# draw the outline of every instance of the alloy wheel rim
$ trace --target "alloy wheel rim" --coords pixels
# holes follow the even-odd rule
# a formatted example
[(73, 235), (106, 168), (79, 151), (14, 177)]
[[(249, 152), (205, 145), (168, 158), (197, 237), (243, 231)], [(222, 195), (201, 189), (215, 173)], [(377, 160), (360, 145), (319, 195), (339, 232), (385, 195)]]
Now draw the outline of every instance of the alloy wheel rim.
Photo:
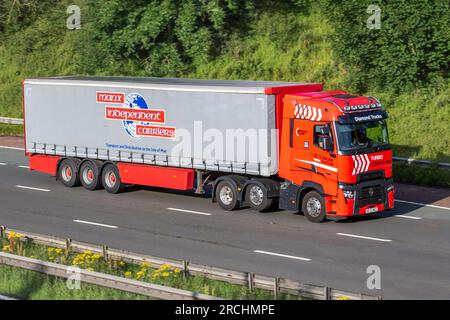
[(87, 184), (91, 184), (93, 182), (94, 178), (94, 173), (92, 169), (90, 168), (85, 168), (83, 171), (83, 179)]
[(71, 180), (73, 174), (72, 169), (69, 165), (68, 166), (67, 164), (62, 167), (61, 172), (62, 179), (67, 182)]
[(250, 202), (256, 206), (257, 206), (261, 205), (264, 199), (264, 193), (261, 187), (255, 185), (250, 188), (250, 193), (249, 191), (250, 197)]
[(319, 200), (317, 198), (313, 197), (307, 201), (307, 210), (309, 215), (314, 218), (318, 217), (321, 213), (321, 204)]
[(230, 205), (232, 203), (233, 199), (233, 193), (231, 188), (227, 186), (224, 186), (220, 191), (220, 199), (222, 203), (226, 205)]
[(106, 184), (109, 188), (113, 188), (115, 186), (117, 179), (117, 178), (114, 172), (112, 171), (108, 171), (106, 174), (105, 180)]

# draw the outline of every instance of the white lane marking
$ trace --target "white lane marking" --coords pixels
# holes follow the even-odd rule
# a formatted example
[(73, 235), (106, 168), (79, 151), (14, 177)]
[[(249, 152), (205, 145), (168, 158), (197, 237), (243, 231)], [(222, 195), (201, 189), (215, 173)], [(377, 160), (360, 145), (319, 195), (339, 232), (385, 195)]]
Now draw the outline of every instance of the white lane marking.
[(306, 258), (295, 256), (283, 254), (271, 252), (259, 250), (254, 250), (255, 253), (266, 254), (266, 255), (270, 255), (287, 258), (298, 260), (307, 261), (311, 261), (311, 259), (307, 258)]
[(191, 213), (201, 215), (211, 216), (213, 214), (208, 213), (195, 211), (182, 209), (174, 208), (166, 208), (166, 210), (174, 211), (183, 212)]
[(392, 240), (386, 239), (377, 238), (364, 236), (358, 235), (349, 234), (343, 233), (335, 233), (338, 235), (350, 237), (357, 238), (365, 239), (370, 240), (385, 242), (392, 242)]
[(52, 190), (46, 189), (38, 188), (26, 186), (18, 185), (14, 186), (17, 188), (26, 189), (37, 191), (49, 192)]
[(74, 222), (78, 223), (91, 225), (103, 227), (115, 229), (119, 228), (116, 226), (104, 224), (93, 222), (81, 220), (73, 220)]
[(0, 162), (0, 166), (6, 166), (7, 164), (8, 163), (4, 163)]
[(448, 210), (450, 210), (450, 208), (446, 207), (439, 206), (427, 204), (420, 203), (408, 201), (402, 200), (394, 200), (397, 202), (411, 204), (419, 206), (422, 206), (434, 208)]
[(421, 217), (412, 216), (402, 215), (393, 215), (396, 217), (409, 219), (418, 220), (424, 219)]
[(0, 149), (4, 149), (15, 150), (23, 151), (26, 149), (22, 148), (12, 147), (4, 146), (0, 146)]
[(23, 165), (20, 165), (16, 167), (18, 167), (19, 168), (28, 169), (31, 167)]

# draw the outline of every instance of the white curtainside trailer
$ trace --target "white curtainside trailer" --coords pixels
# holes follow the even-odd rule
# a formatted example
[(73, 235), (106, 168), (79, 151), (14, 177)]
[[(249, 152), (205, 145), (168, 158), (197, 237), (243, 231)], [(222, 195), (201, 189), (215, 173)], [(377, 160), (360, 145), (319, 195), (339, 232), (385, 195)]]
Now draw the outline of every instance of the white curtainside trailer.
[(30, 79), (24, 81), (24, 109), (26, 128), (26, 149), (27, 153), (54, 155), (188, 168), (266, 176), (276, 175), (278, 171), (275, 95), (266, 94), (266, 88), (295, 86), (299, 83), (240, 81), (217, 81), (177, 79), (94, 77), (54, 77), (50, 78)]

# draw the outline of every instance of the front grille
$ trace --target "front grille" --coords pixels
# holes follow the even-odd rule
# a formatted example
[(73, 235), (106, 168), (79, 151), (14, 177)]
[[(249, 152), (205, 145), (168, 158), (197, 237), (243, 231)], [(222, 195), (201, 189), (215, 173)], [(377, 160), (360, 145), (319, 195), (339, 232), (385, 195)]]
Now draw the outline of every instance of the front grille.
[(369, 205), (376, 204), (381, 204), (383, 203), (383, 199), (380, 195), (379, 197), (374, 197), (362, 199), (359, 199), (359, 206), (362, 207)]
[(377, 197), (382, 195), (382, 190), (381, 186), (373, 186), (371, 187), (367, 187), (362, 189), (359, 193), (359, 197), (360, 199), (367, 198)]

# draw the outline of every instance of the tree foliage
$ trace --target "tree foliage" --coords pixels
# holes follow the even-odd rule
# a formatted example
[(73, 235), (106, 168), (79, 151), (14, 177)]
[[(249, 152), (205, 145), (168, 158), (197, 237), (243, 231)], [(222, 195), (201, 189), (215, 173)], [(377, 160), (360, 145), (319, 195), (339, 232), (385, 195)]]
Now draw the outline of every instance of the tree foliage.
[[(272, 50), (282, 50), (286, 52), (296, 45), (296, 38), (309, 46), (314, 46), (314, 39), (295, 17), (307, 17), (309, 9), (322, 16), (321, 23), (333, 25), (332, 50), (339, 61), (345, 64), (347, 85), (363, 92), (373, 89), (392, 89), (397, 92), (445, 82), (448, 78), (450, 47), (450, 19), (449, 2), (445, 0), (282, 0), (278, 1), (262, 0), (39, 0), (0, 0), (0, 39), (6, 39), (25, 55), (30, 55), (38, 49), (43, 51), (46, 45), (58, 44), (60, 51), (75, 51), (70, 54), (72, 66), (63, 69), (86, 74), (110, 74), (156, 76), (185, 76), (193, 73), (214, 61), (219, 60), (233, 49), (237, 60), (261, 49), (259, 41), (271, 40)], [(256, 61), (243, 66), (244, 74), (267, 76), (273, 73), (280, 79), (285, 79), (291, 75), (280, 74), (281, 70), (272, 70), (279, 61)], [(81, 5), (83, 28), (75, 35), (65, 28), (66, 8), (70, 4)], [(381, 10), (381, 29), (367, 29), (366, 22), (370, 15), (367, 11), (368, 5), (378, 5)], [(262, 34), (255, 34), (254, 26), (261, 25), (261, 18), (268, 15), (280, 21), (271, 21)], [(315, 59), (304, 53), (298, 52), (298, 59)], [(294, 61), (288, 65), (295, 66), (300, 64)], [(47, 57), (48, 52), (37, 53)], [(322, 76), (315, 81), (325, 81)], [(64, 61), (64, 68), (70, 62)]]
[[(205, 62), (220, 52), (230, 33), (239, 28), (245, 28), (245, 19), (249, 14), (254, 5), (252, 0), (230, 0), (226, 1), (216, 0), (209, 1), (201, 0), (168, 0), (156, 1), (128, 0), (114, 0), (110, 1), (98, 1), (93, 4), (97, 18), (93, 24), (94, 37), (96, 42), (102, 45), (103, 58), (116, 61), (124, 61), (122, 68), (130, 68), (143, 70), (147, 74), (157, 76), (180, 75)], [(236, 20), (243, 24), (239, 26), (235, 25)]]
[[(342, 1), (326, 0), (327, 5), (331, 14), (328, 19), (335, 27), (334, 47), (340, 58), (351, 66), (349, 81), (362, 92), (371, 87), (404, 91), (430, 84), (435, 84), (443, 78), (447, 80), (450, 63), (450, 17), (449, 2), (445, 0), (349, 0)], [(380, 29), (369, 29), (366, 24), (372, 13), (366, 9), (371, 5), (377, 5), (381, 11), (381, 22)]]

